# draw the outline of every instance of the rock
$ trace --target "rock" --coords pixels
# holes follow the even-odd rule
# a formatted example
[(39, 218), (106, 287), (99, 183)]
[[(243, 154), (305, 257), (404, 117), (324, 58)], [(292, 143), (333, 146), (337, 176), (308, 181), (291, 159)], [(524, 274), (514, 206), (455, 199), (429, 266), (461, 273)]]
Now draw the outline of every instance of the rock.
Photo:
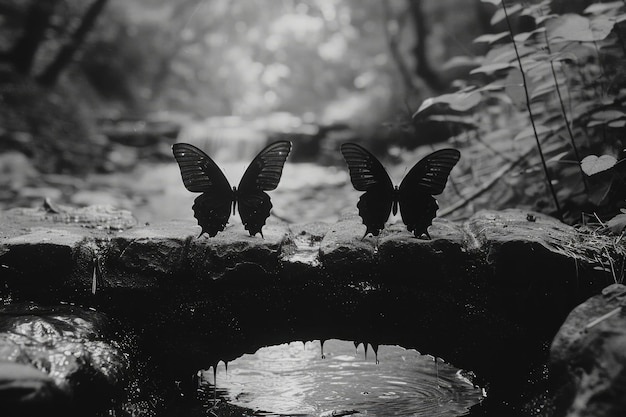
[(287, 265), (297, 265), (302, 268), (305, 265), (315, 268), (319, 267), (320, 263), (319, 255), (321, 242), (330, 228), (330, 224), (321, 222), (316, 222), (303, 225), (291, 225), (290, 228), (291, 239), (283, 248), (282, 262)]
[(132, 207), (132, 202), (126, 197), (115, 195), (109, 190), (107, 191), (103, 190), (99, 191), (85, 190), (80, 190), (71, 195), (70, 200), (73, 205), (84, 207), (88, 206), (115, 207), (119, 208)]
[(231, 225), (214, 237), (198, 236), (199, 227), (191, 220), (153, 224), (149, 227), (139, 227), (120, 233), (110, 241), (110, 246), (106, 249), (109, 258), (115, 259), (115, 264), (111, 264), (111, 268), (116, 267), (125, 272), (132, 272), (147, 277), (172, 276), (178, 274), (185, 276), (185, 279), (217, 279), (225, 274), (235, 275), (251, 266), (262, 275), (275, 272), (278, 268), (282, 245), (289, 233), (287, 225), (268, 224), (263, 229), (264, 237), (248, 235), (241, 225)]
[(375, 261), (376, 242), (376, 238), (370, 238), (364, 239), (365, 227), (362, 223), (361, 218), (354, 214), (346, 214), (338, 222), (331, 226), (321, 242), (320, 247), (320, 259), (325, 267), (342, 277), (350, 277), (363, 274), (368, 272), (372, 273), (371, 266)]
[(355, 410), (329, 410), (331, 411), (327, 411), (320, 414), (319, 417), (340, 417), (360, 414), (359, 411)]
[(23, 187), (39, 175), (31, 162), (23, 153), (14, 151), (9, 151), (0, 154), (0, 187), (14, 189), (19, 189)]
[[(547, 337), (551, 338), (571, 309), (589, 296), (597, 293), (616, 279), (611, 272), (601, 267), (626, 256), (626, 247), (614, 244), (610, 237), (589, 233), (583, 233), (546, 215), (513, 209), (500, 211), (481, 211), (463, 225), (468, 234), (468, 248), (483, 254), (480, 261), (488, 264), (494, 273), (489, 282), (495, 292), (508, 295), (492, 300), (502, 303), (502, 308), (510, 318), (529, 327), (543, 328)], [(546, 307), (554, 314), (546, 314)]]
[(18, 416), (67, 415), (71, 412), (70, 407), (70, 399), (68, 395), (57, 387), (54, 380), (47, 374), (29, 365), (11, 362), (4, 361), (0, 363), (0, 402), (2, 406), (2, 416)]
[(136, 167), (139, 156), (139, 151), (137, 148), (120, 144), (112, 144), (110, 149), (103, 163), (103, 167), (106, 172), (110, 172), (129, 171)]
[(8, 220), (14, 219), (18, 219), (23, 223), (35, 223), (39, 222), (75, 224), (89, 228), (95, 228), (109, 230), (123, 230), (135, 226), (137, 222), (130, 211), (118, 209), (110, 205), (92, 205), (87, 207), (79, 208), (52, 203), (51, 201), (46, 199), (40, 207), (34, 208), (15, 208), (6, 211), (5, 215)]
[(106, 119), (100, 120), (100, 130), (105, 135), (113, 142), (123, 144), (129, 147), (143, 147), (155, 145), (166, 140), (176, 138), (180, 131), (181, 125), (173, 121), (157, 120), (144, 120), (127, 118), (125, 119)]
[[(385, 272), (385, 281), (415, 279), (425, 281), (432, 279), (441, 280), (454, 279), (464, 272), (456, 269), (467, 267), (469, 250), (466, 244), (467, 236), (459, 225), (443, 220), (435, 219), (429, 230), (431, 240), (413, 237), (402, 223), (397, 223), (386, 229), (379, 240), (378, 251), (381, 267)], [(406, 271), (411, 271), (408, 275)]]
[(613, 284), (603, 290), (601, 294), (592, 297), (572, 311), (554, 339), (551, 348), (551, 369), (553, 380), (559, 385), (557, 401), (558, 415), (565, 415), (569, 417), (616, 417), (626, 415), (626, 286), (619, 284)]
[(68, 305), (45, 307), (32, 303), (13, 303), (0, 308), (0, 394), (13, 403), (17, 411), (27, 410), (49, 406), (63, 407), (64, 415), (84, 415), (109, 408), (112, 400), (122, 398), (128, 365), (124, 352), (110, 340), (112, 334), (107, 317), (95, 311)]

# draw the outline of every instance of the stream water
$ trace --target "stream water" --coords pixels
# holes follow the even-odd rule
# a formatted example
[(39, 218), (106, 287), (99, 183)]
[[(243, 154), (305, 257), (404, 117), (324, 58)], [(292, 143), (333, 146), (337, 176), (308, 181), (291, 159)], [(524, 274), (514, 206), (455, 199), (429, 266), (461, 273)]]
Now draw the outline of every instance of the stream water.
[[(353, 342), (334, 340), (324, 342), (324, 359), (319, 341), (303, 343), (296, 342), (263, 348), (252, 354), (247, 354), (228, 364), (227, 371), (222, 365), (217, 368), (217, 396), (234, 405), (254, 410), (257, 416), (330, 416), (334, 415), (373, 416), (451, 417), (467, 414), (470, 407), (478, 403), (483, 397), (482, 389), (471, 384), (459, 370), (441, 361), (398, 346), (381, 346), (378, 351), (378, 365), (371, 347), (366, 358), (362, 344), (356, 350)], [(213, 369), (202, 373), (203, 383), (213, 387)]]

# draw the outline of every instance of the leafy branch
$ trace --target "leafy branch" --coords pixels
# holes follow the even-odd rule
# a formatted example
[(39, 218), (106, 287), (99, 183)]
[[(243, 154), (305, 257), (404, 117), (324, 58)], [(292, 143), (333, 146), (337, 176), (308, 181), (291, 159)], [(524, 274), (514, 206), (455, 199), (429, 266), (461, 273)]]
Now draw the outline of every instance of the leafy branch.
[(507, 25), (512, 39), (512, 43), (514, 48), (517, 61), (521, 72), (523, 89), (525, 94), (527, 110), (530, 118), (531, 124), (533, 130), (537, 148), (540, 156), (543, 169), (549, 188), (551, 194), (557, 210), (557, 215), (560, 220), (563, 221), (562, 212), (552, 181), (550, 173), (547, 166), (546, 161), (539, 138), (535, 122), (535, 118), (532, 111), (530, 98), (526, 78), (518, 48), (514, 36), (505, 0), (502, 4)]
[(470, 195), (438, 211), (438, 217), (443, 217), (461, 209), (462, 208), (468, 205), (476, 199), (492, 188), (508, 173), (525, 161), (534, 148), (530, 148), (515, 160), (502, 167), (487, 181), (482, 183), (481, 186)]

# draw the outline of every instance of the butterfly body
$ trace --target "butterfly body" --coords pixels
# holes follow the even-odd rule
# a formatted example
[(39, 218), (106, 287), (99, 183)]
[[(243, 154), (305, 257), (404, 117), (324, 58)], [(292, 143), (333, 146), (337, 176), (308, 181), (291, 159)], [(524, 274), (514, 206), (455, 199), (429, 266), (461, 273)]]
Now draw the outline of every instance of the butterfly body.
[(392, 211), (393, 215), (397, 215), (400, 197), (399, 187), (396, 185), (393, 190), (391, 198), (392, 200)]
[(269, 195), (264, 191), (270, 191), (276, 188), (281, 177), (284, 164), (291, 148), (291, 143), (287, 141), (279, 141), (269, 145), (260, 152), (253, 160), (243, 175), (238, 187), (231, 187), (223, 173), (213, 160), (201, 150), (192, 145), (184, 143), (174, 144), (172, 149), (179, 166), (184, 185), (189, 191), (203, 193), (195, 199), (192, 208), (202, 230), (201, 235), (206, 233), (211, 237), (224, 230), (231, 213), (235, 213), (237, 207), (245, 229), (253, 236), (258, 233), (262, 235), (262, 228), (270, 214), (272, 206)]
[(408, 230), (418, 237), (424, 234), (429, 237), (427, 230), (436, 214), (438, 204), (433, 196), (442, 192), (450, 172), (460, 157), (460, 153), (453, 149), (445, 149), (432, 153), (415, 164), (402, 181), (399, 186), (393, 184), (388, 174), (378, 159), (361, 146), (353, 143), (346, 143), (341, 146), (341, 151), (348, 165), (350, 172), (351, 181), (355, 189), (366, 192), (360, 197), (357, 207), (366, 227), (365, 237), (370, 233), (375, 236), (379, 235), (391, 213), (395, 214), (399, 212)]

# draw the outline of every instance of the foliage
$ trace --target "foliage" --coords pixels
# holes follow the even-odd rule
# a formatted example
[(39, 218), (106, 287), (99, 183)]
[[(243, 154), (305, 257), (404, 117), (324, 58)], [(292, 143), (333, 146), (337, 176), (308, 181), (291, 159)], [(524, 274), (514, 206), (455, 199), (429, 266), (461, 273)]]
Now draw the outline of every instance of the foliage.
[(88, 94), (66, 80), (56, 83), (59, 74), (70, 63), (84, 35), (88, 32), (90, 20), (84, 21), (85, 14), (96, 2), (100, 7), (107, 1), (85, 2), (78, 0), (52, 0), (48, 2), (5, 0), (0, 0), (0, 152), (17, 151), (29, 157), (37, 171), (47, 173), (83, 173), (101, 168), (104, 145), (96, 130), (93, 110), (86, 106)]
[(91, 30), (97, 18), (109, 0), (94, 0), (90, 2), (83, 2), (76, 0), (51, 0), (44, 2), (31, 1), (17, 2), (10, 0), (0, 0), (0, 22), (2, 23), (0, 33), (0, 64), (12, 66), (13, 70), (21, 75), (36, 78), (39, 84), (47, 86), (55, 85), (61, 73), (72, 61), (87, 35)]
[[(323, 115), (326, 108), (336, 100), (344, 102), (343, 109), (349, 109), (348, 99), (358, 95), (363, 103), (372, 100), (384, 105), (390, 102), (389, 92), (395, 90), (395, 69), (386, 59), (386, 47), (382, 34), (382, 20), (377, 17), (379, 6), (375, 1), (364, 5), (346, 0), (319, 1), (311, 0), (280, 2), (251, 2), (240, 0), (183, 0), (179, 2), (146, 0), (118, 1), (113, 0), (84, 53), (81, 66), (96, 84), (99, 91), (117, 94), (124, 100), (130, 97), (138, 104), (149, 110), (164, 109), (188, 112), (200, 116), (221, 115), (254, 116), (275, 111), (288, 111), (294, 114), (310, 113)], [(359, 113), (352, 110), (349, 117)]]
[[(325, 122), (342, 121), (357, 125), (374, 125), (396, 113), (397, 107), (402, 108), (409, 91), (399, 74), (397, 59), (390, 51), (389, 32), (402, 34), (396, 46), (406, 65), (415, 68), (414, 46), (416, 38), (408, 11), (411, 1), (405, 0), (294, 0), (279, 2), (251, 2), (243, 0), (181, 0), (176, 2), (159, 0), (111, 0), (109, 7), (92, 36), (82, 56), (81, 65), (98, 90), (112, 99), (116, 96), (123, 101), (130, 99), (140, 108), (181, 111), (202, 116), (230, 115), (256, 117), (273, 112), (289, 112), (296, 115), (316, 116)], [(424, 2), (424, 12), (433, 35), (428, 37), (428, 59), (436, 66), (449, 57), (447, 50), (453, 51), (464, 47), (476, 32), (472, 3), (462, 0), (444, 0), (437, 2)], [(469, 13), (446, 13), (452, 7)], [(389, 17), (383, 13), (386, 4), (393, 12)], [(427, 89), (423, 88), (417, 93), (423, 99)], [(443, 27), (454, 27), (444, 34)]]
[(25, 77), (16, 77), (12, 83), (0, 83), (0, 151), (17, 150), (30, 158), (34, 166), (39, 172), (50, 173), (81, 173), (102, 168), (104, 147), (95, 130), (93, 116), (88, 109), (73, 100), (74, 95), (66, 88), (45, 89)]
[(610, 155), (603, 155), (599, 157), (595, 155), (589, 155), (582, 159), (581, 164), (582, 171), (587, 175), (591, 176), (598, 173), (606, 171), (612, 168), (616, 165), (617, 161), (614, 156)]
[[(414, 2), (407, 0), (299, 0), (256, 2), (241, 0), (51, 0), (0, 0), (0, 68), (3, 87), (24, 98), (24, 103), (7, 113), (20, 122), (5, 125), (7, 130), (29, 121), (29, 131), (35, 144), (40, 132), (51, 133), (42, 141), (64, 141), (75, 133), (97, 149), (98, 145), (93, 135), (95, 118), (140, 118), (152, 111), (180, 112), (202, 118), (223, 115), (234, 115), (257, 119), (275, 112), (288, 112), (308, 122), (331, 123), (341, 121), (355, 127), (361, 137), (375, 137), (381, 147), (388, 137), (395, 143), (411, 141), (407, 132), (390, 133), (378, 125), (403, 108), (407, 98), (421, 100), (426, 94), (426, 88), (409, 91), (399, 75), (397, 57), (390, 53), (390, 43), (385, 34), (395, 31), (402, 35), (394, 45), (417, 81), (415, 48), (418, 29), (409, 12)], [(482, 28), (475, 25), (474, 4), (463, 0), (423, 1), (426, 57), (434, 68), (448, 57), (448, 51), (466, 49), (468, 40)], [(64, 120), (29, 114), (32, 88), (42, 94), (44, 103), (51, 96), (62, 97), (56, 115)], [(61, 70), (54, 71), (50, 90), (37, 88), (67, 45), (79, 47)], [(90, 30), (79, 31), (91, 9), (107, 3)], [(47, 122), (87, 127), (51, 137), (57, 126), (46, 126)], [(70, 141), (55, 148), (66, 149), (62, 160), (72, 160)], [(382, 12), (385, 4), (394, 12), (388, 17)], [(12, 84), (13, 73), (20, 73), (19, 82)], [(446, 13), (452, 6), (463, 13)], [(29, 48), (17, 48), (26, 39)], [(23, 64), (15, 65), (18, 54)], [(56, 166), (51, 159), (44, 165)], [(37, 11), (40, 22), (32, 17)]]
[[(626, 191), (624, 155), (624, 136), (626, 124), (626, 65), (626, 44), (623, 38), (626, 4), (622, 1), (592, 4), (580, 13), (556, 14), (550, 10), (551, 1), (520, 1), (482, 0), (498, 7), (491, 20), (492, 24), (508, 23), (504, 32), (480, 36), (476, 41), (486, 44), (489, 49), (484, 56), (471, 59), (477, 64), (456, 92), (432, 98), (413, 117), (418, 120), (432, 116), (432, 111), (426, 114), (421, 112), (434, 103), (447, 108), (439, 114), (447, 115), (470, 114), (478, 123), (477, 137), (491, 147), (501, 149), (509, 143), (508, 160), (526, 159), (522, 188), (545, 184), (543, 196), (535, 194), (537, 202), (535, 207), (571, 222), (579, 222), (583, 213), (595, 213), (599, 218), (609, 219), (625, 206)], [(555, 190), (552, 198), (543, 197), (550, 186)], [(537, 177), (538, 168), (544, 165), (543, 181)], [(505, 121), (486, 118), (485, 114), (497, 115)], [(494, 124), (508, 127), (500, 130), (494, 129)], [(525, 25), (517, 24), (523, 18)]]

